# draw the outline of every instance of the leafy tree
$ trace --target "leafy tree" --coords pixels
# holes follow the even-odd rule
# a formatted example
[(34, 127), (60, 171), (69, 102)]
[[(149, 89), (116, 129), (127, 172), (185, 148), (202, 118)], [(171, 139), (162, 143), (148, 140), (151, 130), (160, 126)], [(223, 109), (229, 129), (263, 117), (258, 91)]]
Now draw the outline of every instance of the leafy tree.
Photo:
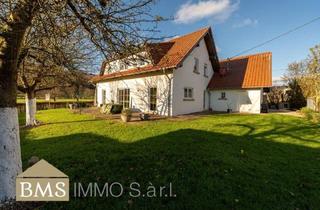
[(290, 104), (290, 108), (295, 109), (301, 109), (301, 108), (306, 106), (306, 100), (303, 94), (303, 92), (298, 82), (298, 80), (293, 78), (289, 81), (289, 85), (290, 91), (288, 92), (289, 100), (288, 100)]
[(308, 64), (307, 70), (308, 70), (306, 75), (301, 79), (301, 84), (303, 88), (304, 95), (309, 98), (313, 99), (314, 103), (315, 102), (317, 112), (318, 111), (320, 111), (320, 45), (316, 45), (316, 46), (310, 49), (310, 54), (307, 60), (307, 66)]
[(288, 65), (287, 74), (286, 72), (285, 78), (289, 86), (290, 90), (288, 94), (289, 94), (289, 99), (290, 107), (294, 109), (299, 109), (305, 106), (306, 106), (306, 97), (303, 90), (304, 87), (305, 75), (307, 75), (308, 69), (307, 60), (305, 60), (298, 62), (294, 62)]
[[(289, 65), (287, 78), (294, 89), (292, 90), (297, 92), (293, 93), (297, 100), (296, 102), (302, 104), (307, 104), (304, 102), (302, 103), (301, 91), (305, 99), (306, 98), (310, 98), (314, 100), (317, 110), (320, 110), (320, 44), (310, 49), (310, 53), (308, 57), (304, 60), (300, 62), (295, 62)], [(301, 107), (300, 105), (297, 107)]]

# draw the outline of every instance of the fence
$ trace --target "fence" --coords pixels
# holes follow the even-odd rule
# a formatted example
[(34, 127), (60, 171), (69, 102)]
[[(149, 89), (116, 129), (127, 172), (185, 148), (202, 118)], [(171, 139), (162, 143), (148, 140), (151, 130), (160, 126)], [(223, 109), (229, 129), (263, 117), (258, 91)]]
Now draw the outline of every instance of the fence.
[[(37, 110), (58, 109), (61, 108), (69, 108), (69, 104), (78, 104), (75, 102), (66, 102), (60, 101), (62, 102), (41, 102), (37, 103)], [(89, 107), (94, 105), (94, 103), (93, 101), (90, 101), (86, 102), (79, 102), (79, 105), (82, 107)], [(23, 103), (19, 103), (18, 102), (17, 107), (19, 113), (24, 112), (25, 112), (25, 104)]]

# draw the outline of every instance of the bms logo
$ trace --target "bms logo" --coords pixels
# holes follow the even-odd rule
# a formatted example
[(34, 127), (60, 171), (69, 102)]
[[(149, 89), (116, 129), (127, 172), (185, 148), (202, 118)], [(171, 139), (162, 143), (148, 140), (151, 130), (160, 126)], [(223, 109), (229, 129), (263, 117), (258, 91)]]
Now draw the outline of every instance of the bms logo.
[(17, 176), (16, 181), (16, 200), (19, 201), (69, 201), (69, 177), (46, 161), (42, 159), (24, 172)]

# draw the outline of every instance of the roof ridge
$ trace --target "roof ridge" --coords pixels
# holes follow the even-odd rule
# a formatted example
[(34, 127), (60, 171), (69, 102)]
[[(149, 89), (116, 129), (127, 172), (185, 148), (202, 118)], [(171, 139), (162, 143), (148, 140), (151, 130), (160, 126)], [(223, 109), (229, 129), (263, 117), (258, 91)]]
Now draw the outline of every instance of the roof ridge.
[(219, 62), (224, 62), (237, 60), (251, 57), (257, 56), (270, 54), (271, 56), (272, 52), (268, 51), (264, 52), (263, 52), (252, 54), (240, 56), (235, 57), (230, 59), (228, 58), (220, 60)]
[(201, 31), (208, 30), (212, 27), (209, 26), (207, 27), (205, 27), (189, 33), (187, 34), (182, 35), (178, 37), (170, 39), (171, 40), (162, 41), (164, 42), (158, 42), (160, 43), (164, 43), (171, 42), (171, 41), (187, 37), (188, 36), (192, 35)]

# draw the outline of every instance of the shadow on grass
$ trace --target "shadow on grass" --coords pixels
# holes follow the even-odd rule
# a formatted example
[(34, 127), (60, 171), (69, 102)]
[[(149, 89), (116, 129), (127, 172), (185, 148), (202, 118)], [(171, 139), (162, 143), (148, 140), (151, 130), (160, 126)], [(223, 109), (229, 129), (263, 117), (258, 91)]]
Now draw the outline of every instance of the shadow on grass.
[[(320, 155), (317, 149), (295, 145), (262, 140), (259, 135), (254, 135), (250, 126), (250, 142), (247, 135), (240, 136), (189, 129), (183, 129), (128, 144), (119, 142), (115, 139), (90, 133), (84, 133), (32, 141), (26, 140), (22, 141), (22, 149), (24, 166), (31, 155), (36, 155), (46, 160), (69, 175), (71, 187), (73, 182), (87, 183), (92, 182), (97, 182), (103, 185), (106, 182), (120, 182), (125, 188), (124, 194), (119, 198), (73, 198), (67, 203), (48, 203), (44, 209), (114, 209), (220, 209), (315, 209), (319, 207), (320, 199)], [(150, 183), (154, 186), (168, 185), (172, 183), (176, 198), (130, 198), (128, 194), (130, 182), (140, 182), (142, 192)]]
[[(285, 137), (290, 137), (294, 139), (296, 139), (302, 142), (319, 144), (320, 146), (320, 137), (319, 135), (317, 139), (313, 139), (303, 138), (304, 135), (309, 132), (311, 133), (317, 130), (319, 130), (320, 132), (320, 125), (316, 124), (313, 124), (301, 126), (297, 125), (297, 127), (291, 125), (289, 128), (289, 126), (275, 123), (273, 123), (274, 125), (272, 129), (263, 132), (255, 133), (256, 131), (256, 127), (250, 126), (252, 125), (237, 123), (230, 123), (226, 124), (220, 124), (220, 126), (224, 126), (228, 127), (235, 126), (243, 128), (247, 130), (247, 132), (242, 136), (248, 139), (255, 139), (268, 137), (272, 136)], [(264, 125), (259, 126), (263, 128)]]

